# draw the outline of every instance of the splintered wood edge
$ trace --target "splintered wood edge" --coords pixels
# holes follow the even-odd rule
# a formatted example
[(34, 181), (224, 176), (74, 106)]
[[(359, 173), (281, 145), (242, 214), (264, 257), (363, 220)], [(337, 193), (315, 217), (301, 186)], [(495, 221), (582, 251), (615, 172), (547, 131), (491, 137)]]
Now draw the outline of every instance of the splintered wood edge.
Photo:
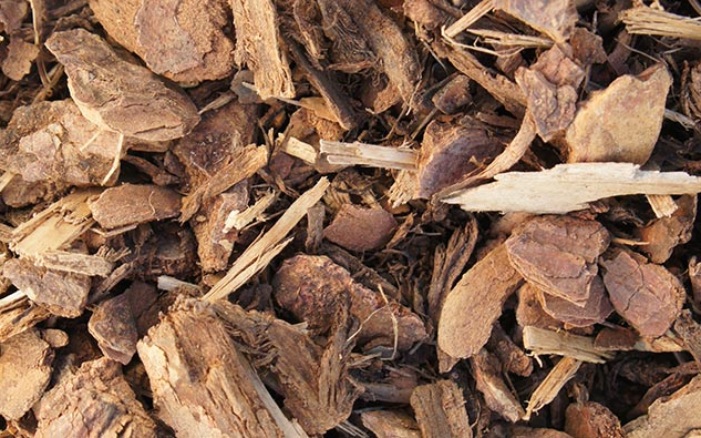
[(229, 233), (232, 229), (241, 230), (255, 220), (262, 220), (261, 217), (265, 211), (278, 199), (278, 193), (274, 192), (268, 192), (251, 206), (242, 211), (234, 210), (230, 212), (225, 220), (225, 224), (222, 233)]
[(514, 172), (502, 173), (495, 176), (495, 182), (472, 188), (461, 190), (441, 199), (444, 203), (457, 204), (467, 211), (527, 212), (537, 214), (562, 214), (587, 208), (590, 202), (612, 197), (640, 194), (649, 195), (670, 195), (693, 194), (701, 192), (701, 178), (688, 175), (684, 172), (664, 172), (640, 170), (638, 165), (630, 163), (574, 163), (557, 165), (551, 169), (537, 172)]
[(443, 35), (449, 40), (454, 38), (463, 31), (467, 29), (494, 8), (493, 0), (483, 0), (474, 7), (466, 14), (448, 27), (442, 30)]
[(620, 13), (619, 18), (626, 26), (626, 30), (632, 34), (652, 35), (695, 40), (701, 40), (701, 22), (692, 18), (678, 15), (644, 6), (645, 7), (637, 7), (625, 10)]
[(614, 358), (614, 352), (596, 347), (593, 338), (571, 334), (561, 331), (557, 332), (532, 326), (525, 326), (523, 329), (523, 340), (524, 348), (531, 351), (534, 355), (556, 355), (570, 357), (583, 361), (593, 363), (604, 363), (608, 360)]
[(322, 198), (330, 184), (326, 177), (319, 179), (316, 185), (303, 194), (289, 207), (272, 228), (255, 242), (249, 246), (233, 264), (226, 275), (213, 286), (203, 299), (212, 302), (226, 297), (244, 284), (254, 275), (266, 266), (292, 239), (283, 240), (289, 233), (306, 214), (308, 209), (317, 203)]
[(529, 421), (532, 414), (551, 402), (568, 381), (574, 376), (583, 362), (571, 357), (563, 357), (551, 370), (544, 380), (540, 384), (533, 393), (529, 401), (523, 420)]
[(348, 143), (334, 141), (320, 140), (320, 158), (333, 165), (361, 165), (386, 169), (409, 170), (417, 170), (418, 153), (414, 150), (368, 144), (358, 142)]

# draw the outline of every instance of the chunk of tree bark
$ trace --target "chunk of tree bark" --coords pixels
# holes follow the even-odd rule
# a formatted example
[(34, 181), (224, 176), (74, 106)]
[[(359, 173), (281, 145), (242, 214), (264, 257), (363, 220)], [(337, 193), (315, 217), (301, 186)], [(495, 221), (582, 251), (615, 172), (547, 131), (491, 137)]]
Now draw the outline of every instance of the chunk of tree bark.
[(277, 24), (277, 12), (273, 2), (269, 0), (231, 0), (230, 4), (233, 11), (233, 17), (236, 30), (236, 41), (235, 62), (240, 66), (247, 65), (254, 74), (254, 81), (257, 92), (263, 100), (273, 97), (293, 98), (295, 93), (294, 86), (287, 56), (281, 45), (281, 38)]
[(324, 230), (324, 237), (335, 244), (352, 251), (362, 252), (377, 249), (389, 241), (397, 227), (397, 223), (393, 215), (382, 208), (372, 207), (368, 208), (351, 204), (344, 204), (332, 221)]
[(169, 188), (152, 185), (145, 185), (126, 184), (105, 190), (98, 198), (90, 203), (90, 209), (95, 220), (104, 228), (110, 229), (154, 221), (158, 221), (178, 216), (181, 205), (181, 196)]
[(267, 436), (296, 437), (307, 436), (286, 418), (263, 385), (255, 371), (232, 342), (223, 323), (208, 303), (182, 300), (137, 344), (137, 350), (149, 377), (159, 417), (179, 435), (187, 437), (235, 435), (243, 436)]
[(451, 380), (442, 380), (434, 383), (417, 387), (411, 397), (411, 405), (423, 437), (429, 438), (448, 437), (472, 438), (472, 431), (465, 407), (465, 403), (462, 391), (458, 385)]
[(459, 191), (442, 198), (441, 201), (451, 204), (458, 204), (467, 211), (529, 212), (539, 214), (560, 214), (588, 208), (590, 202), (611, 197), (638, 194), (657, 194), (661, 195), (690, 194), (701, 192), (701, 178), (690, 176), (683, 172), (669, 172), (641, 171), (638, 166), (630, 163), (578, 163), (574, 164), (560, 164), (551, 169), (538, 172), (517, 172), (501, 173), (495, 177), (496, 182)]
[(484, 163), (492, 159), (500, 153), (502, 148), (500, 139), (489, 134), (483, 125), (471, 119), (465, 119), (457, 122), (445, 123), (433, 120), (426, 128), (421, 146), (417, 172), (417, 184), (415, 196), (421, 198), (429, 198), (437, 192), (453, 184), (457, 183), (467, 175), (476, 170)]
[(640, 246), (641, 251), (648, 255), (651, 262), (659, 264), (665, 263), (670, 257), (674, 248), (678, 245), (686, 243), (691, 239), (693, 226), (697, 213), (697, 197), (693, 195), (687, 195), (681, 197), (676, 201), (677, 209), (670, 217), (664, 217), (656, 219), (650, 224), (636, 231), (636, 234), (648, 244)]
[(598, 403), (589, 401), (591, 402), (573, 403), (568, 406), (566, 412), (565, 431), (574, 438), (606, 437), (613, 438), (622, 438), (626, 436), (621, 426), (620, 420), (606, 407)]
[(592, 280), (589, 296), (583, 307), (578, 306), (572, 302), (539, 290), (537, 295), (544, 311), (556, 319), (563, 322), (572, 327), (585, 327), (604, 322), (609, 315), (613, 312), (613, 308), (606, 292), (602, 279), (598, 275)]
[(593, 283), (597, 277), (598, 269), (597, 262), (599, 257), (607, 248), (610, 242), (610, 234), (599, 222), (566, 216), (544, 216), (532, 219), (506, 241), (506, 250), (510, 261), (514, 267), (526, 280), (549, 294), (570, 302), (577, 306), (584, 307), (590, 296)]
[(64, 435), (68, 431), (72, 434), (79, 434), (87, 437), (110, 436), (123, 436), (156, 437), (156, 426), (143, 407), (136, 399), (134, 392), (122, 375), (121, 368), (117, 363), (106, 358), (85, 362), (74, 374), (64, 374), (53, 388), (47, 392), (35, 409), (35, 413), (38, 423), (35, 437), (52, 437)]
[(7, 47), (8, 53), (6, 58), (2, 62), (1, 68), (4, 75), (13, 80), (18, 81), (22, 80), (30, 71), (33, 63), (39, 55), (39, 49), (36, 45), (25, 42), (19, 35), (10, 36), (10, 41)]
[(678, 318), (673, 325), (673, 330), (681, 340), (686, 351), (690, 353), (698, 363), (701, 363), (701, 325), (692, 318), (691, 312), (687, 310), (683, 310)]
[(21, 175), (26, 182), (49, 181), (71, 185), (84, 186), (114, 183), (119, 173), (119, 161), (126, 149), (118, 133), (103, 130), (81, 115), (78, 107), (68, 98), (61, 101), (43, 102), (16, 109), (7, 129), (0, 133), (0, 166), (6, 170)]
[(11, 337), (21, 333), (32, 327), (51, 316), (48, 310), (43, 307), (34, 304), (20, 291), (16, 300), (12, 300), (8, 303), (8, 296), (2, 298), (4, 302), (0, 307), (0, 342), (3, 342)]
[(487, 350), (497, 356), (501, 362), (504, 371), (524, 377), (530, 376), (533, 370), (533, 364), (532, 360), (508, 335), (504, 330), (499, 323), (495, 323), (490, 338), (486, 346)]
[(448, 295), (443, 306), (438, 327), (438, 346), (447, 354), (456, 358), (467, 358), (475, 354), (487, 343), (494, 323), (502, 313), (502, 307), (507, 298), (516, 291), (523, 281), (522, 277), (513, 268), (508, 259), (506, 247), (502, 244), (492, 250), (466, 273)]
[(670, 272), (662, 266), (649, 263), (643, 257), (630, 252), (619, 250), (603, 257), (600, 263), (604, 270), (603, 279), (616, 312), (635, 328), (642, 336), (661, 336), (669, 329), (675, 319), (679, 316), (686, 297), (686, 292), (680, 281)]
[[(467, 76), (460, 74), (456, 74), (431, 97), (431, 101), (436, 109), (446, 114), (452, 114), (457, 112), (460, 108), (465, 106), (472, 102), (472, 96), (470, 93), (470, 80)], [(409, 2), (405, 2), (405, 10), (407, 6)], [(414, 4), (419, 2), (413, 2)]]
[(701, 429), (701, 419), (697, 414), (698, 407), (701, 402), (701, 376), (697, 376), (688, 384), (668, 397), (663, 397), (654, 402), (650, 407), (647, 414), (635, 419), (624, 426), (624, 431), (629, 438), (650, 438), (662, 436), (673, 438), (679, 438), (686, 437), (696, 429)]
[(53, 314), (69, 318), (79, 317), (83, 312), (92, 283), (89, 277), (85, 275), (64, 272), (37, 267), (29, 261), (21, 259), (12, 259), (3, 264), (3, 275), (11, 281), (15, 286), (29, 297), (35, 303), (47, 309)]
[(333, 326), (325, 346), (315, 344), (307, 331), (271, 316), (256, 312), (246, 312), (239, 306), (220, 301), (214, 305), (217, 314), (225, 321), (234, 340), (250, 351), (262, 374), (275, 382), (273, 386), (284, 398), (284, 405), (309, 435), (320, 435), (337, 426), (350, 416), (354, 403), (364, 389), (350, 375), (350, 353), (355, 344), (349, 337), (354, 328), (348, 313), (348, 303), (340, 303), (334, 313)]
[(427, 335), (422, 320), (409, 309), (394, 300), (368, 289), (355, 281), (348, 271), (324, 256), (316, 256), (300, 255), (287, 260), (282, 265), (273, 281), (276, 301), (298, 319), (308, 323), (311, 330), (316, 333), (324, 333), (332, 326), (339, 300), (348, 295), (351, 301), (350, 312), (361, 324), (357, 337), (358, 343), (368, 349), (379, 346), (406, 351), (415, 343), (424, 339)]
[[(569, 148), (568, 162), (629, 162), (642, 165), (648, 160), (659, 137), (664, 115), (667, 94), (672, 83), (672, 77), (664, 65), (660, 64), (646, 70), (636, 77), (628, 75), (619, 77), (604, 90), (593, 93), (587, 102), (581, 107), (566, 134), (566, 142)], [(608, 117), (600, 118), (601, 113), (606, 113)]]
[(128, 365), (136, 351), (136, 345), (138, 338), (136, 323), (127, 294), (124, 293), (118, 296), (104, 301), (96, 307), (88, 323), (88, 329), (91, 335), (97, 340), (99, 348), (105, 356), (124, 365)]
[(573, 3), (568, 0), (538, 0), (534, 1), (524, 0), (492, 0), (494, 7), (524, 22), (535, 29), (545, 34), (555, 42), (560, 43), (566, 41), (574, 30), (578, 15)]
[(195, 106), (184, 93), (168, 87), (150, 71), (120, 58), (104, 40), (82, 29), (54, 33), (47, 41), (46, 45), (64, 67), (68, 78), (68, 86), (74, 101), (86, 118), (104, 129), (118, 132), (124, 135), (148, 141), (164, 141), (182, 137), (193, 129), (200, 119)]
[(502, 364), (496, 356), (483, 349), (470, 359), (477, 389), (483, 394), (487, 407), (505, 419), (513, 423), (517, 422), (525, 415), (525, 411), (504, 380), (501, 373)]
[(7, 34), (11, 34), (20, 29), (23, 21), (29, 10), (29, 6), (27, 2), (23, 0), (18, 1), (12, 0), (2, 0), (0, 3), (0, 31), (1, 31)]
[(50, 381), (54, 356), (53, 350), (49, 344), (43, 340), (36, 329), (29, 329), (0, 343), (0, 395), (0, 415), (9, 420), (19, 420), (41, 398)]
[(518, 289), (518, 303), (516, 311), (516, 318), (518, 323), (521, 327), (534, 326), (543, 329), (551, 329), (558, 330), (564, 328), (564, 323), (550, 316), (543, 308), (538, 297), (541, 292), (537, 287), (526, 283)]
[(585, 76), (584, 70), (571, 59), (571, 54), (564, 52), (569, 47), (563, 46), (555, 46), (539, 56), (538, 61), (529, 68), (518, 68), (515, 77), (516, 81), (526, 94), (528, 107), (536, 126), (538, 134), (545, 141), (550, 141), (556, 137), (560, 137), (575, 118), (576, 106), (578, 95), (577, 90)]
[(386, 410), (377, 410), (365, 411), (360, 414), (361, 418), (362, 424), (379, 438), (421, 438), (421, 433), (415, 420), (408, 414), (401, 411)]
[(111, 36), (122, 45), (142, 58), (151, 71), (178, 82), (189, 83), (221, 79), (229, 75), (233, 67), (234, 44), (226, 34), (224, 28), (230, 23), (228, 3), (224, 0), (189, 1), (181, 2), (166, 0), (143, 3), (134, 1), (90, 0), (89, 4), (99, 22)]
[[(379, 8), (376, 3), (370, 0), (341, 0), (336, 3), (352, 20), (353, 26), (366, 41), (368, 45), (380, 61), (383, 71), (387, 76), (390, 82), (397, 90), (407, 106), (411, 106), (413, 97), (421, 77), (421, 67), (417, 55), (410, 42), (401, 31), (398, 25)], [(321, 0), (320, 7), (324, 10), (323, 4), (331, 3), (333, 0)]]

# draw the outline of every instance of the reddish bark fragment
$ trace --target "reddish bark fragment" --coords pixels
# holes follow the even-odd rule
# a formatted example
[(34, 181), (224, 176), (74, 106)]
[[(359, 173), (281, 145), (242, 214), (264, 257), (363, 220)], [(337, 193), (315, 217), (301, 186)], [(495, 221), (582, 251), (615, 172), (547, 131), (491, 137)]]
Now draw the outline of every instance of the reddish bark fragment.
[(387, 243), (391, 238), (398, 225), (392, 214), (381, 208), (369, 208), (348, 204), (343, 204), (331, 224), (324, 230), (324, 237), (330, 241), (350, 250), (359, 252), (377, 249)]
[(89, 204), (94, 218), (102, 227), (109, 229), (149, 222), (162, 220), (178, 216), (180, 212), (181, 198), (179, 194), (167, 188), (153, 185), (141, 185), (126, 184), (105, 190), (97, 199)]

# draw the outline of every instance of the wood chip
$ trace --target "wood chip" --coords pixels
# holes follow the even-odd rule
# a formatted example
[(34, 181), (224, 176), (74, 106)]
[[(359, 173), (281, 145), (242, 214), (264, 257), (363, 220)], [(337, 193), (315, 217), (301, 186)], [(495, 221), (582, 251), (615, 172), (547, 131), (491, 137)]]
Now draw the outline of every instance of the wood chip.
[(39, 49), (36, 45), (25, 42), (18, 34), (10, 38), (10, 42), (7, 46), (8, 56), (2, 60), (1, 68), (4, 75), (15, 81), (21, 81), (30, 71), (33, 63), (39, 54)]
[(0, 343), (0, 376), (0, 415), (9, 420), (19, 420), (41, 398), (50, 381), (52, 370), (51, 365), (55, 354), (49, 344), (42, 339), (37, 330), (31, 329), (8, 339)]
[(285, 241), (285, 237), (306, 214), (307, 210), (317, 203), (327, 190), (329, 183), (325, 177), (318, 181), (316, 185), (300, 196), (287, 210), (280, 218), (276, 224), (242, 253), (231, 267), (225, 277), (218, 281), (205, 296), (205, 300), (214, 301), (225, 297), (242, 286), (254, 275), (262, 269), (289, 243), (289, 239)]
[(565, 415), (565, 431), (574, 438), (597, 437), (624, 438), (626, 435), (623, 430), (619, 419), (606, 407), (596, 402), (586, 402), (584, 403), (573, 403), (568, 406)]
[(476, 354), (488, 341), (494, 323), (501, 314), (503, 304), (510, 295), (516, 291), (523, 281), (520, 275), (512, 268), (504, 245), (499, 245), (465, 273), (459, 282), (448, 295), (443, 306), (438, 327), (438, 344), (441, 350), (454, 358), (466, 358)]
[(544, 380), (540, 383), (531, 396), (526, 409), (526, 415), (522, 418), (526, 421), (529, 421), (532, 414), (548, 404), (553, 400), (568, 381), (575, 375), (582, 363), (581, 361), (571, 357), (564, 357), (552, 368)]
[(273, 97), (293, 98), (295, 94), (291, 73), (286, 53), (281, 49), (279, 30), (276, 24), (277, 18), (277, 12), (273, 2), (269, 0), (231, 0), (230, 4), (232, 8), (237, 41), (235, 60), (240, 67), (246, 65), (253, 71), (255, 85), (257, 92), (263, 100)]
[(226, 328), (218, 318), (209, 304), (199, 301), (188, 301), (182, 300), (136, 346), (151, 383), (155, 404), (158, 408), (158, 417), (178, 433), (187, 436), (222, 436), (226, 434), (292, 437), (307, 437), (305, 433), (287, 419), (272, 398), (256, 373), (229, 338)]
[(85, 275), (64, 272), (37, 267), (29, 261), (20, 259), (13, 259), (3, 263), (3, 275), (11, 281), (15, 286), (29, 297), (33, 302), (46, 308), (53, 314), (69, 318), (79, 317), (83, 312), (92, 283), (89, 277)]
[(123, 185), (105, 190), (98, 198), (90, 203), (90, 209), (95, 220), (104, 228), (111, 229), (176, 217), (180, 212), (180, 195), (168, 188), (152, 185), (145, 185), (123, 184)]
[(627, 437), (633, 438), (650, 438), (662, 436), (671, 437), (684, 437), (692, 435), (695, 429), (701, 429), (701, 418), (697, 415), (698, 407), (701, 402), (701, 376), (697, 376), (687, 385), (670, 396), (661, 398), (653, 403), (650, 407), (647, 414), (639, 417), (623, 426)]
[(566, 216), (544, 216), (532, 219), (506, 241), (506, 248), (510, 261), (516, 270), (528, 281), (549, 294), (582, 307), (587, 303), (594, 280), (597, 276), (598, 270), (597, 262), (599, 257), (607, 248), (610, 242), (610, 234), (599, 222)]
[(513, 423), (517, 422), (525, 415), (525, 411), (502, 377), (501, 366), (501, 362), (492, 354), (483, 349), (471, 358), (470, 361), (477, 388), (482, 394), (489, 409), (498, 414), (505, 419)]
[(351, 204), (344, 204), (332, 221), (324, 230), (324, 237), (335, 244), (352, 251), (362, 252), (377, 249), (386, 244), (391, 238), (398, 225), (393, 215), (382, 208), (367, 208)]
[(701, 178), (690, 176), (683, 172), (667, 172), (643, 171), (636, 165), (628, 163), (579, 163), (575, 164), (560, 164), (551, 169), (538, 172), (512, 172), (499, 174), (495, 178), (496, 182), (473, 188), (459, 191), (440, 200), (450, 204), (459, 204), (465, 211), (486, 211), (546, 213), (561, 214), (587, 208), (591, 202), (615, 196), (638, 194), (692, 194), (701, 192)]
[(84, 30), (81, 29), (54, 33), (45, 44), (63, 65), (68, 76), (68, 84), (71, 95), (85, 117), (105, 130), (115, 131), (125, 135), (148, 141), (164, 141), (181, 137), (192, 130), (200, 120), (194, 105), (185, 94), (169, 88), (150, 71), (120, 58), (104, 40)]
[(678, 319), (673, 323), (673, 330), (681, 340), (685, 348), (694, 358), (699, 363), (701, 363), (701, 325), (692, 318), (691, 312), (684, 309)]
[(393, 299), (384, 297), (354, 281), (349, 272), (333, 262), (325, 256), (314, 256), (300, 255), (287, 260), (282, 265), (273, 281), (276, 301), (299, 320), (307, 322), (314, 333), (324, 333), (332, 326), (339, 300), (349, 295), (351, 302), (350, 312), (360, 323), (359, 332), (355, 335), (359, 344), (367, 349), (379, 346), (406, 351), (415, 343), (425, 339), (427, 334), (422, 321), (416, 314)]
[(299, 326), (295, 326), (266, 314), (255, 312), (246, 312), (240, 307), (221, 300), (215, 305), (216, 312), (225, 322), (234, 340), (256, 355), (265, 355), (266, 359), (259, 369), (260, 374), (272, 379), (277, 390), (285, 399), (284, 406), (308, 434), (318, 436), (339, 425), (349, 418), (355, 402), (364, 389), (350, 375), (350, 353), (355, 343), (349, 337), (353, 329), (346, 302), (336, 308), (328, 341), (323, 348), (314, 343), (310, 334)]
[[(628, 162), (642, 165), (648, 160), (659, 137), (663, 119), (667, 94), (672, 82), (672, 77), (664, 65), (660, 64), (643, 72), (637, 76), (625, 75), (618, 78), (604, 90), (593, 93), (579, 110), (566, 135), (566, 142), (569, 147), (568, 162)], [(601, 113), (606, 113), (608, 117), (600, 118)]]
[(106, 358), (84, 362), (74, 374), (68, 373), (64, 374), (53, 388), (43, 397), (35, 411), (38, 423), (35, 437), (49, 438), (64, 434), (66, 430), (86, 436), (89, 436), (97, 430), (108, 436), (137, 436), (147, 438), (156, 437), (156, 425), (136, 398), (134, 392), (122, 374), (120, 365)]
[(441, 380), (431, 384), (417, 387), (411, 395), (411, 405), (416, 417), (423, 438), (455, 437), (469, 438), (473, 436), (468, 416), (464, 406), (465, 402), (461, 389), (456, 383), (450, 380)]
[(555, 331), (547, 330), (531, 326), (525, 326), (523, 329), (523, 338), (524, 348), (531, 351), (537, 355), (542, 355), (553, 354), (568, 357), (582, 361), (593, 363), (603, 363), (612, 358), (613, 354), (606, 349), (595, 347), (594, 338), (576, 335), (571, 334), (563, 331)]
[(600, 262), (604, 271), (603, 278), (612, 303), (617, 312), (643, 336), (661, 336), (667, 331), (680, 313), (686, 297), (686, 292), (680, 281), (663, 266), (647, 263), (643, 257), (630, 252), (618, 250), (604, 257)]

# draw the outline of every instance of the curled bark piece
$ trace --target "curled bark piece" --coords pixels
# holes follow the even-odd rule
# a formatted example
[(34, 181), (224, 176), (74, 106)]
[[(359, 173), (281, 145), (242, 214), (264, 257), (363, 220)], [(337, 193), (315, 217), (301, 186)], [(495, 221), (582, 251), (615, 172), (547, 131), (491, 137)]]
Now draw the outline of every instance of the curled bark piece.
[(46, 45), (64, 67), (68, 78), (68, 85), (71, 95), (85, 117), (102, 128), (147, 141), (164, 141), (181, 137), (192, 130), (200, 119), (195, 106), (185, 94), (168, 87), (151, 72), (145, 68), (126, 61), (118, 56), (106, 42), (99, 37), (84, 30), (79, 29), (54, 33), (47, 41)]

